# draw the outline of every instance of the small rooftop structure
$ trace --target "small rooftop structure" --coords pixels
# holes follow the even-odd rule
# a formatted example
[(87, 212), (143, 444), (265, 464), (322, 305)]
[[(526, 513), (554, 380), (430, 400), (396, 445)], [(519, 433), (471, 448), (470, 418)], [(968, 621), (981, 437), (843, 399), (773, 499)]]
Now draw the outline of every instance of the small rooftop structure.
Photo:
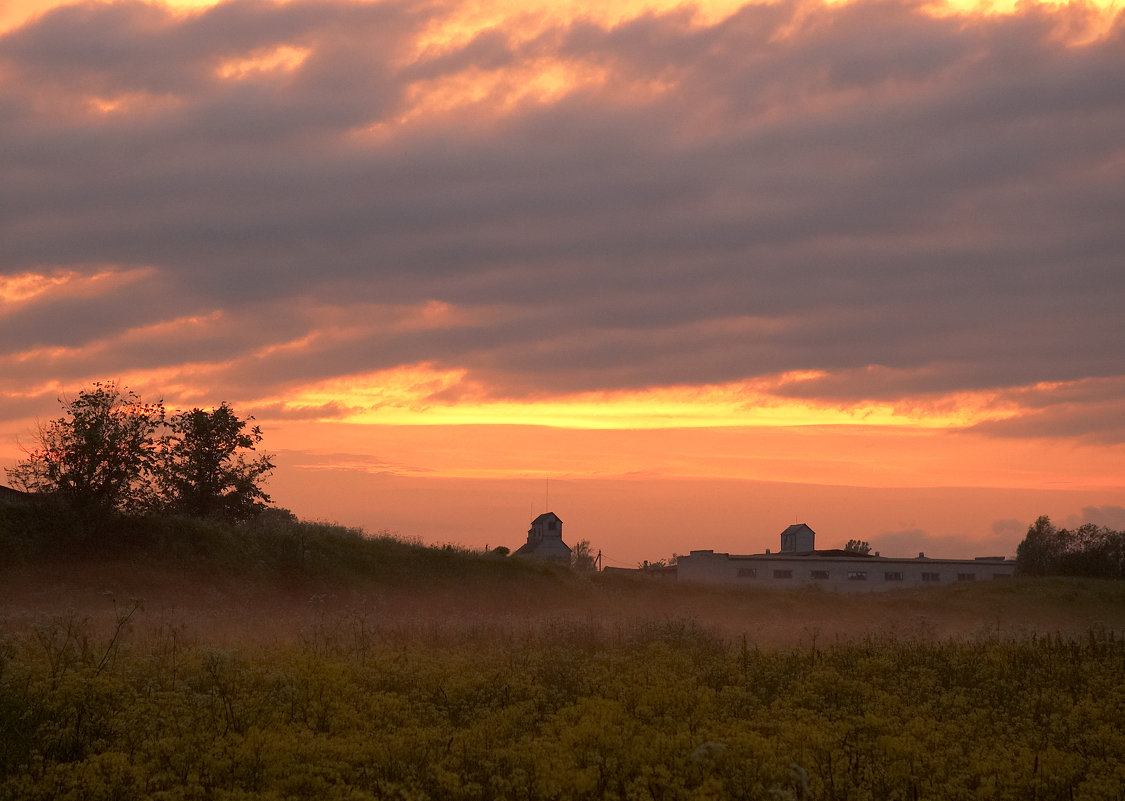
[(527, 542), (515, 551), (511, 556), (537, 559), (558, 564), (569, 565), (571, 560), (571, 550), (562, 539), (562, 520), (552, 512), (545, 512), (533, 520), (528, 532)]
[(805, 523), (789, 525), (781, 534), (781, 552), (786, 553), (793, 552), (798, 553), (815, 551), (815, 532)]

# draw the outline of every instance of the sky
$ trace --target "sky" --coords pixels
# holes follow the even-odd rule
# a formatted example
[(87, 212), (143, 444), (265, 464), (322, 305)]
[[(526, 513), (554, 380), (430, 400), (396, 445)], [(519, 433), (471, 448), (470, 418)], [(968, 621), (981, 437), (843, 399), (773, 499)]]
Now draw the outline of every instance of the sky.
[(1125, 525), (1125, 14), (1120, 3), (815, 2), (510, 0), (91, 2), (0, 0), (0, 467), (13, 466), (63, 399), (97, 380), (114, 380), (173, 410), (228, 402), (259, 424), (278, 468), (268, 487), (275, 502), (300, 514), (430, 543), (519, 547), (535, 514), (556, 511), (568, 542), (588, 539), (610, 565), (633, 565), (700, 548), (747, 554), (777, 546), (781, 529), (807, 521), (825, 548), (864, 538), (885, 555), (1013, 555), (1029, 524), (1044, 513), (1060, 524)]

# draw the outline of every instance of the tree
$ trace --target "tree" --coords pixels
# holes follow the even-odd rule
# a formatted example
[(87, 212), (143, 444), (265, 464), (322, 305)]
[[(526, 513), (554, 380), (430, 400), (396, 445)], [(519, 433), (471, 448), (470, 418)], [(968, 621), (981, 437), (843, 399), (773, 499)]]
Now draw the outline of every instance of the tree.
[(844, 551), (862, 554), (869, 554), (872, 549), (869, 543), (866, 541), (851, 539), (846, 543)]
[(596, 558), (592, 551), (591, 541), (583, 539), (578, 542), (572, 549), (571, 554), (571, 565), (573, 569), (580, 571), (593, 571), (596, 567)]
[(1028, 575), (1047, 575), (1059, 572), (1062, 557), (1066, 550), (1065, 539), (1050, 521), (1049, 516), (1041, 516), (1029, 527), (1024, 540), (1017, 547), (1017, 572)]
[(81, 509), (108, 511), (132, 511), (144, 508), (150, 499), (148, 478), (155, 460), (155, 432), (165, 419), (162, 401), (153, 404), (143, 403), (136, 394), (111, 382), (99, 383), (81, 391), (70, 401), (60, 399), (65, 415), (38, 427), (37, 437), (40, 447), (27, 453), (29, 458), (6, 471), (11, 482), (25, 491), (60, 498)]
[(275, 468), (268, 454), (248, 461), (246, 452), (253, 451), (262, 438), (258, 425), (246, 430), (251, 417), (240, 419), (226, 402), (211, 411), (195, 408), (189, 411), (178, 412), (167, 420), (169, 432), (162, 438), (159, 464), (156, 472), (159, 496), (169, 511), (196, 516), (240, 520), (252, 518), (268, 506), (270, 499), (261, 487), (261, 483)]
[(1057, 529), (1046, 516), (1041, 516), (1030, 526), (1024, 539), (1017, 548), (1017, 572), (1026, 575), (1065, 575), (1110, 578), (1125, 578), (1125, 533), (1087, 522), (1075, 530)]

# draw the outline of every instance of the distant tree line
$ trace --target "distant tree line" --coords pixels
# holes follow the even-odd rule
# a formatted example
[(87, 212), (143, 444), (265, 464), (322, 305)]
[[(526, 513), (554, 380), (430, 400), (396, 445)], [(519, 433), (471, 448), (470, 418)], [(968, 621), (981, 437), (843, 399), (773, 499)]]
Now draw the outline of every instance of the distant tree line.
[(1052, 575), (1077, 576), (1125, 579), (1125, 531), (1116, 531), (1104, 526), (1087, 523), (1073, 530), (1056, 528), (1047, 516), (1041, 516), (1029, 528), (1026, 536), (1017, 549), (1017, 570), (1020, 574), (1041, 576)]
[(64, 415), (39, 426), (36, 433), (37, 447), (27, 452), (27, 459), (6, 470), (10, 483), (46, 502), (59, 502), (82, 512), (138, 514), (165, 513), (238, 521), (256, 516), (271, 503), (261, 484), (275, 468), (269, 455), (250, 456), (262, 438), (260, 427), (248, 425), (252, 417), (241, 419), (225, 401), (211, 410), (197, 408), (168, 414), (162, 400), (147, 404), (135, 393), (112, 382), (98, 382), (68, 400), (60, 399)]

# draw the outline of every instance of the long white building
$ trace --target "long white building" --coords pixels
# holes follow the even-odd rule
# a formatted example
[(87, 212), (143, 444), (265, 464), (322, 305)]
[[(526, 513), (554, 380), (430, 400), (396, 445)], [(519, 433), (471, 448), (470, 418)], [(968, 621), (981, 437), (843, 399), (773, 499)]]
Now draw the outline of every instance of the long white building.
[(776, 553), (734, 555), (706, 550), (694, 550), (677, 561), (677, 580), (703, 583), (777, 587), (815, 585), (838, 591), (865, 592), (924, 586), (940, 586), (960, 582), (1006, 579), (1014, 575), (1016, 561), (1002, 557), (979, 557), (968, 559), (935, 559), (919, 554), (917, 558), (894, 558), (837, 549), (815, 550), (815, 531), (804, 523), (791, 526), (781, 533), (781, 550)]

